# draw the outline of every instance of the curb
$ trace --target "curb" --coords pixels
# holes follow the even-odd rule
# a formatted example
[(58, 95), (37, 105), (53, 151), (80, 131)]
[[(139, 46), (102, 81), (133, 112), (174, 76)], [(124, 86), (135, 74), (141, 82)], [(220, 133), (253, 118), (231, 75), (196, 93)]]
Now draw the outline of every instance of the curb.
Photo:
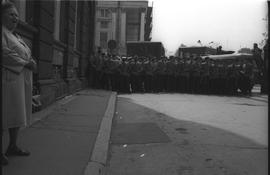
[(114, 116), (115, 110), (117, 93), (116, 92), (112, 92), (104, 115), (102, 120), (98, 134), (96, 140), (92, 153), (91, 158), (87, 165), (86, 166), (83, 174), (86, 175), (104, 175), (104, 168), (106, 164), (110, 138), (112, 124), (112, 120)]

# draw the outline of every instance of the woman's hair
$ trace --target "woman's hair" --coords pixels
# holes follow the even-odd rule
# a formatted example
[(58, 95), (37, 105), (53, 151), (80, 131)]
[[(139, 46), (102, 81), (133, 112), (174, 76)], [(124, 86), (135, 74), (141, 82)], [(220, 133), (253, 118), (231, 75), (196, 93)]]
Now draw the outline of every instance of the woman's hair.
[(6, 2), (2, 2), (1, 5), (1, 12), (3, 15), (6, 11), (7, 10), (11, 8), (16, 8), (15, 4), (11, 2), (7, 1)]

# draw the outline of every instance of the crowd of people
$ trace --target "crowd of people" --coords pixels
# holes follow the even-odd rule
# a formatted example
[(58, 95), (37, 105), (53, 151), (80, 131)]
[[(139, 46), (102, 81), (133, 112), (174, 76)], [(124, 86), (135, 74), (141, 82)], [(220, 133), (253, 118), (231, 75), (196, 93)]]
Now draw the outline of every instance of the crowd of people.
[(93, 88), (117, 91), (119, 93), (157, 93), (161, 92), (176, 93), (218, 94), (231, 95), (237, 94), (239, 89), (242, 94), (250, 94), (253, 85), (254, 71), (254, 65), (252, 61), (248, 60), (242, 60), (226, 63), (207, 58), (197, 57), (195, 58), (163, 57), (159, 59), (152, 57), (140, 57), (136, 56), (130, 57), (123, 57), (101, 54), (91, 57), (88, 68), (89, 85)]

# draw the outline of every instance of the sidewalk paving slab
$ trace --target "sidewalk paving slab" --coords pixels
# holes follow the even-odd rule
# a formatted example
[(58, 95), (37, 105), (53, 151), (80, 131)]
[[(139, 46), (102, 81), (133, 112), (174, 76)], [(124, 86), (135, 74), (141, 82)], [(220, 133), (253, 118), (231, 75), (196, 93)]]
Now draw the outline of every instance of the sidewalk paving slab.
[[(29, 127), (23, 129), (20, 133), (18, 141), (18, 145), (28, 149), (31, 153), (31, 156), (27, 157), (9, 157), (9, 165), (2, 168), (2, 174), (7, 175), (79, 175), (84, 174), (85, 169), (91, 160), (91, 155), (97, 141), (97, 137), (100, 131), (100, 126), (108, 108), (113, 106), (108, 103), (111, 103), (112, 96), (116, 96), (116, 93), (109, 91), (87, 89), (80, 91), (57, 102), (44, 112), (39, 112), (38, 115), (34, 113), (35, 122)], [(6, 132), (4, 135), (4, 144), (6, 148), (8, 140), (7, 137), (8, 137)], [(110, 135), (110, 131), (107, 131), (107, 135)], [(116, 101), (116, 97), (112, 98)]]

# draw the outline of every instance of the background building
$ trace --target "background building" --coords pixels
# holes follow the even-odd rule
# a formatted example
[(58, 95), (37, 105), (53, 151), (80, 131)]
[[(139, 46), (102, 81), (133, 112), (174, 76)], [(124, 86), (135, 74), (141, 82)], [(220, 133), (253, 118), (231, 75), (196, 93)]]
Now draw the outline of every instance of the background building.
[(86, 74), (87, 64), (89, 56), (93, 53), (94, 42), (94, 29), (95, 1), (64, 1), (24, 0), (9, 0), (15, 3), (19, 12), (20, 18), (17, 31), (27, 43), (31, 49), (32, 53), (38, 64), (38, 71), (34, 75), (34, 85), (33, 94), (40, 94), (43, 107), (45, 107), (53, 102), (57, 99), (73, 92), (85, 86), (87, 81)]
[(96, 16), (95, 23), (96, 21), (95, 35), (95, 46), (96, 52), (100, 46), (102, 52), (108, 52), (108, 41), (113, 40), (116, 42), (116, 47), (113, 51), (113, 53), (124, 55), (126, 54), (126, 41), (140, 41), (151, 40), (150, 36), (152, 23), (150, 20), (152, 20), (152, 8), (148, 8), (148, 0), (141, 1), (97, 1), (96, 12)]

